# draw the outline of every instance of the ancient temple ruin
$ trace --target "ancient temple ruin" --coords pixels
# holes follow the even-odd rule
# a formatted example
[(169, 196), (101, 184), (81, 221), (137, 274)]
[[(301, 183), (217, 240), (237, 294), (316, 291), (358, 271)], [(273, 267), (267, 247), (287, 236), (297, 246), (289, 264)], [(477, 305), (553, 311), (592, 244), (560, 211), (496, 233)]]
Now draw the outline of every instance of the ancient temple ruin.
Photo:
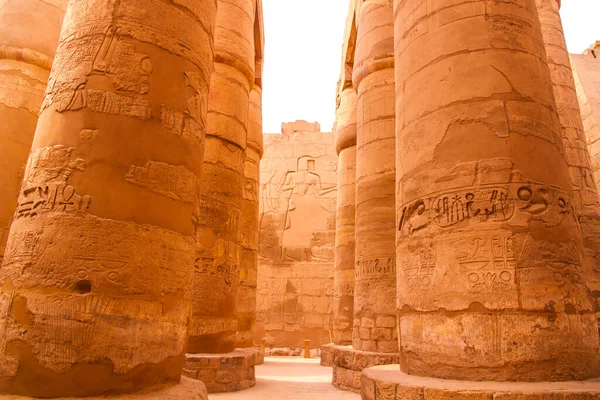
[(330, 398), (374, 400), (588, 400), (600, 398), (600, 59), (600, 41), (581, 54), (567, 53), (558, 0), (350, 0), (344, 35), (334, 128), (324, 133), (317, 122), (298, 121), (282, 123), (281, 132), (263, 132), (263, 69), (266, 38), (262, 0), (0, 0), (0, 400), (38, 398), (206, 399), (209, 393), (245, 393), (253, 399), (269, 398), (268, 382), (293, 382), (284, 398), (315, 398), (323, 393), (321, 377), (302, 370), (288, 380), (274, 374), (297, 356), (321, 362)]

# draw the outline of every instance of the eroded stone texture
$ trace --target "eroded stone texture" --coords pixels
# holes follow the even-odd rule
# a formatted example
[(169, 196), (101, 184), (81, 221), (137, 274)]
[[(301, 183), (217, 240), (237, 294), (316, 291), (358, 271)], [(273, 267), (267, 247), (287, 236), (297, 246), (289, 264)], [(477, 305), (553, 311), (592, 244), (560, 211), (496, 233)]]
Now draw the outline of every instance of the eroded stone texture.
[(182, 375), (202, 381), (206, 386), (208, 393), (213, 393), (234, 392), (250, 388), (256, 385), (255, 374), (255, 367), (258, 351), (253, 348), (239, 349), (226, 354), (188, 354)]
[(188, 347), (188, 353), (226, 353), (235, 349), (237, 325), (236, 300), (240, 278), (240, 269), (242, 246), (242, 205), (244, 194), (244, 169), (247, 140), (249, 101), (249, 92), (254, 83), (255, 60), (254, 43), (254, 9), (252, 0), (219, 1), (215, 34), (215, 70), (211, 78), (208, 108), (208, 119), (204, 173), (200, 188), (201, 198), (197, 212), (196, 257), (192, 325)]
[(534, 382), (530, 383), (518, 382), (482, 382), (447, 380), (407, 375), (403, 373), (398, 373), (398, 365), (386, 365), (365, 369), (362, 376), (361, 385), (362, 399), (367, 400), (595, 400), (600, 399), (600, 381), (596, 379), (579, 382)]
[(598, 375), (598, 328), (593, 311), (593, 300), (585, 287), (591, 275), (583, 266), (583, 245), (577, 219), (569, 167), (563, 155), (563, 141), (535, 0), (515, 0), (508, 2), (473, 1), (468, 3), (438, 2), (427, 8), (423, 2), (395, 0), (396, 109), (397, 117), (398, 312), (403, 371), (409, 374), (463, 380), (530, 381), (583, 379)]
[(355, 234), (356, 156), (357, 95), (351, 85), (341, 92), (337, 118), (336, 145), (338, 156), (338, 190), (336, 223), (334, 287), (333, 310), (333, 343), (337, 345), (352, 345), (352, 339), (354, 312)]
[(395, 323), (395, 308), (392, 301), (396, 296), (395, 207), (395, 130), (393, 32), (393, 10), (391, 1), (370, 0), (363, 2), (358, 14), (358, 30), (353, 78), (354, 86), (358, 90), (356, 173), (356, 256), (354, 301), (353, 346), (356, 350), (391, 353), (398, 351)]
[(559, 12), (560, 0), (536, 0), (543, 38), (552, 80), (555, 99), (561, 127), (561, 135), (563, 143), (565, 159), (568, 165), (573, 191), (573, 205), (576, 216), (581, 228), (585, 254), (582, 265), (591, 272), (587, 284), (596, 299), (597, 305), (600, 297), (600, 205), (589, 154), (574, 79)]
[(354, 349), (350, 346), (335, 346), (333, 353), (333, 378), (332, 380), (333, 386), (343, 390), (357, 392), (361, 392), (361, 381), (362, 371), (368, 368), (375, 366), (391, 364), (397, 364), (400, 356), (396, 353), (387, 353), (367, 352)]
[(50, 2), (39, 0), (7, 0), (0, 3), (0, 127), (0, 204), (0, 266), (2, 261), (11, 223), (14, 213), (25, 166), (33, 138), (48, 79), (50, 69), (56, 48), (68, 0), (57, 0)]
[[(184, 358), (192, 291), (196, 196), (189, 196), (200, 180), (203, 162), (206, 109), (212, 60), (212, 46), (216, 1), (203, 0), (182, 4), (153, 0), (70, 0), (69, 5), (26, 171), (0, 274), (0, 392), (42, 397), (85, 396), (138, 391), (164, 382), (179, 382)], [(161, 119), (161, 109), (169, 110), (172, 120)], [(181, 121), (176, 132), (168, 122)]]
[(254, 340), (256, 317), (257, 278), (258, 264), (259, 226), (259, 197), (260, 163), (263, 153), (262, 108), (262, 92), (259, 86), (255, 86), (250, 93), (250, 103), (248, 127), (248, 144), (245, 152), (244, 171), (244, 188), (242, 204), (242, 244), (240, 276), (237, 299), (237, 331), (236, 348), (247, 348), (253, 346)]
[(303, 122), (294, 125), (287, 125), (289, 134), (265, 134), (265, 154), (261, 163), (260, 208), (261, 206), (257, 314), (257, 339), (267, 337), (267, 347), (303, 348), (303, 339), (310, 339), (312, 347), (317, 348), (322, 344), (329, 343), (332, 323), (333, 271), (335, 232), (337, 161), (332, 133), (321, 133), (317, 124), (312, 131), (302, 131), (307, 124)]
[(572, 54), (570, 57), (572, 64), (579, 104), (583, 121), (583, 127), (587, 145), (590, 156), (596, 187), (600, 184), (600, 92), (599, 88), (600, 86), (600, 42), (597, 42), (581, 55), (576, 55)]

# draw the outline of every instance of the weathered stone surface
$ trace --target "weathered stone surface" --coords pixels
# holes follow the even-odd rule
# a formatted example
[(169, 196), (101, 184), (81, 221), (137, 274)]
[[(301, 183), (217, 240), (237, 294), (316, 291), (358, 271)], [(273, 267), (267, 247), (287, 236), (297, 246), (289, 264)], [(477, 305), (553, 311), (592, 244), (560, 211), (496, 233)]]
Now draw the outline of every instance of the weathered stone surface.
[(323, 366), (333, 367), (333, 356), (335, 348), (335, 344), (328, 344), (320, 347), (320, 364)]
[(399, 372), (400, 365), (375, 366), (363, 371), (361, 384), (362, 388), (361, 392), (363, 400), (509, 400), (595, 400), (600, 399), (600, 380), (593, 380), (574, 382), (545, 382), (535, 383), (513, 382), (494, 382), (486, 381), (482, 382), (447, 380), (408, 375), (403, 373)]
[(333, 346), (333, 378), (332, 382), (335, 387), (345, 390), (357, 392), (361, 392), (361, 374), (364, 369), (379, 365), (396, 364), (399, 362), (399, 354), (369, 352), (356, 350), (349, 346)]
[(187, 354), (182, 375), (202, 381), (206, 386), (208, 393), (234, 392), (250, 388), (256, 385), (255, 373), (256, 357), (258, 353), (257, 348), (250, 348), (246, 349), (238, 349), (233, 352), (225, 354)]
[(573, 190), (573, 205), (575, 214), (581, 228), (584, 248), (584, 258), (581, 265), (589, 271), (586, 275), (590, 278), (586, 283), (597, 303), (600, 296), (600, 201), (595, 183), (582, 120), (574, 78), (564, 36), (559, 10), (560, 6), (559, 0), (536, 0), (547, 57), (548, 64), (551, 74), (555, 100), (561, 127), (561, 136), (563, 143), (565, 160), (568, 166)]
[(477, 0), (467, 5), (440, 1), (430, 7), (410, 0), (395, 0), (397, 152), (398, 290), (398, 312), (403, 371), (415, 375), (467, 380), (530, 381), (576, 380), (597, 376), (600, 364), (593, 299), (587, 286), (593, 270), (584, 268), (583, 245), (563, 139), (535, 1), (486, 2)]
[(600, 183), (600, 89), (598, 89), (600, 80), (600, 42), (596, 42), (586, 51), (582, 54), (575, 55), (575, 54), (570, 55), (576, 87), (576, 91), (583, 121), (583, 127), (587, 147), (593, 172), (593, 176), (596, 188)]
[[(109, 0), (71, 0), (69, 5), (21, 190), (0, 275), (2, 289), (0, 293), (0, 392), (32, 396), (91, 396), (135, 392), (166, 382), (179, 382), (185, 351), (192, 294), (194, 232), (193, 213), (197, 200), (170, 194), (189, 192), (201, 179), (209, 79), (212, 68), (212, 46), (216, 3), (211, 0), (176, 5), (158, 0), (132, 0), (120, 2)], [(158, 112), (163, 106), (182, 114), (189, 123), (189, 139), (173, 133)]]
[[(46, 88), (50, 69), (56, 48), (68, 0), (56, 0), (53, 4), (40, 0), (9, 0), (0, 2), (0, 127), (0, 204), (0, 265), (1, 265), (16, 205), (25, 166), (34, 135), (40, 109)], [(31, 33), (34, 26), (35, 34)]]
[(310, 339), (313, 349), (330, 342), (330, 333), (332, 322), (333, 271), (337, 174), (337, 162), (332, 134), (328, 133), (299, 131), (306, 124), (302, 122), (296, 128), (290, 125), (289, 131), (298, 133), (265, 135), (265, 152), (261, 165), (261, 182), (260, 195), (261, 207), (256, 338), (267, 338), (267, 347), (303, 348), (303, 339)]
[[(192, 325), (187, 353), (228, 353), (235, 348), (238, 323), (237, 310), (238, 287), (244, 273), (251, 274), (252, 248), (245, 247), (250, 252), (243, 252), (242, 243), (242, 225), (249, 220), (243, 220), (242, 211), (245, 198), (245, 176), (248, 153), (248, 117), (250, 105), (250, 89), (254, 86), (255, 75), (254, 23), (255, 19), (254, 4), (252, 0), (219, 1), (215, 34), (215, 70), (211, 79), (208, 106), (206, 150), (202, 180), (200, 184), (200, 203), (196, 213), (197, 224), (196, 241), (197, 248), (196, 255)], [(248, 304), (242, 317), (242, 329), (247, 330), (252, 324), (252, 306)], [(246, 261), (242, 271), (242, 252)], [(244, 244), (250, 246), (248, 236)], [(244, 287), (241, 292), (246, 293), (248, 288)], [(258, 155), (251, 156), (257, 162)], [(252, 210), (247, 210), (247, 218)]]
[(245, 151), (244, 170), (244, 183), (242, 204), (241, 241), (242, 246), (241, 255), (240, 278), (236, 302), (237, 310), (237, 321), (236, 348), (243, 348), (252, 347), (254, 343), (256, 316), (257, 283), (259, 232), (259, 195), (260, 163), (263, 153), (262, 108), (262, 92), (259, 86), (255, 86), (250, 93), (247, 147)]
[(334, 291), (333, 306), (333, 342), (338, 345), (352, 345), (354, 310), (355, 241), (356, 177), (357, 102), (357, 95), (351, 85), (342, 91), (337, 114), (336, 147), (338, 154), (338, 180), (335, 249)]
[(354, 61), (353, 82), (358, 92), (356, 164), (356, 208), (355, 231), (356, 254), (354, 300), (353, 347), (357, 350), (392, 353), (398, 350), (396, 327), (375, 326), (375, 318), (383, 316), (394, 317), (396, 292), (395, 219), (395, 116), (394, 99), (393, 12), (391, 1), (370, 0), (363, 3), (356, 16), (359, 21)]

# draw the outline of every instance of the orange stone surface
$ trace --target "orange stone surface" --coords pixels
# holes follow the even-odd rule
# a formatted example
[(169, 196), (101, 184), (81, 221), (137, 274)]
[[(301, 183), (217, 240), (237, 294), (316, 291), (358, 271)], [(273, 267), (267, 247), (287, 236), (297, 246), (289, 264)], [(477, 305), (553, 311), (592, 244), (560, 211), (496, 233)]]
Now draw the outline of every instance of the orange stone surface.
[(188, 335), (194, 261), (194, 217), (202, 175), (208, 91), (213, 60), (212, 51), (216, 1), (200, 0), (183, 4), (153, 0), (71, 0), (69, 4), (24, 178), (0, 274), (0, 392), (43, 397), (91, 396), (139, 391), (165, 382), (179, 382)]
[(2, 261), (12, 219), (16, 208), (18, 195), (27, 159), (34, 135), (40, 109), (48, 81), (48, 77), (57, 45), (68, 0), (55, 0), (50, 2), (41, 0), (8, 0), (0, 2), (0, 127), (0, 213), (0, 265)]
[(535, 1), (513, 0), (506, 2), (473, 1), (467, 5), (441, 2), (429, 7), (411, 0), (395, 0), (395, 31), (397, 136), (398, 308), (402, 371), (408, 374), (458, 380), (531, 381), (557, 381), (585, 379), (599, 375), (598, 326), (594, 312), (594, 301), (586, 285), (592, 278), (592, 271), (584, 268), (584, 253), (569, 165), (565, 157), (559, 117)]

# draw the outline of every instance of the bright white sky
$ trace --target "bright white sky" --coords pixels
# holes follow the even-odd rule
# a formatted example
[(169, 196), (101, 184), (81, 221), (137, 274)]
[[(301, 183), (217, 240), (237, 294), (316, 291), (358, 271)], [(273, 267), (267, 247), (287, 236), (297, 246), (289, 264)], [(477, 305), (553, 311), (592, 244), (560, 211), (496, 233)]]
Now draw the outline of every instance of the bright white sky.
[[(266, 45), (263, 84), (263, 129), (265, 133), (280, 133), (281, 123), (299, 120), (315, 121), (321, 124), (322, 131), (330, 131), (335, 119), (335, 92), (341, 64), (341, 52), (346, 16), (350, 0), (263, 0)], [(600, 40), (600, 0), (562, 0), (562, 15), (568, 48), (571, 53), (580, 53), (588, 47), (596, 40)]]

